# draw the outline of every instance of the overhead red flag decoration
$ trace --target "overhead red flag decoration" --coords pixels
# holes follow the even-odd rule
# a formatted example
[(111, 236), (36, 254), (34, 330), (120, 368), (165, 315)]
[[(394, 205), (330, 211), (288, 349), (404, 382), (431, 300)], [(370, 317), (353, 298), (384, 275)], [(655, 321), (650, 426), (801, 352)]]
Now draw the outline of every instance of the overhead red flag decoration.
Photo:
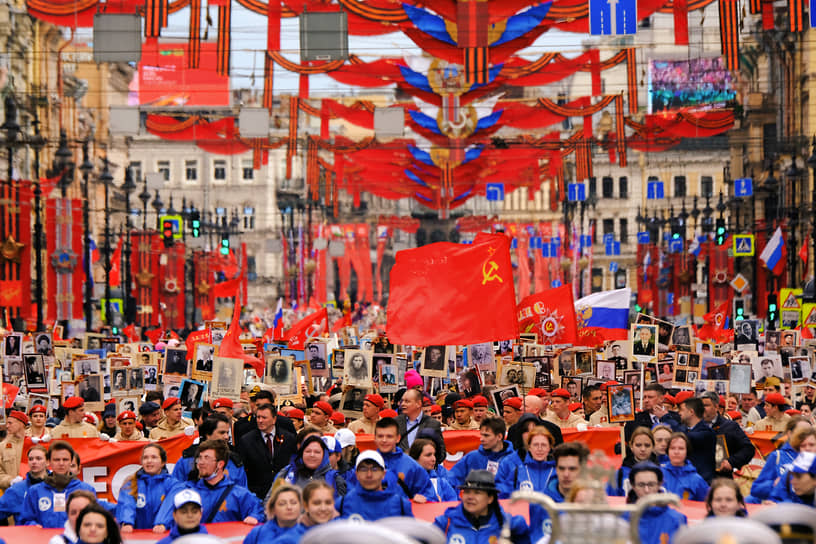
[(518, 337), (518, 329), (509, 238), (502, 234), (479, 234), (472, 244), (464, 245), (442, 242), (398, 252), (390, 277), (390, 291), (387, 319), (387, 335), (393, 343), (416, 345), (447, 345), (470, 344)]
[(571, 285), (567, 284), (525, 297), (520, 301), (517, 307), (519, 330), (523, 332), (535, 332), (540, 335), (541, 343), (546, 345), (557, 344), (575, 344), (577, 340), (577, 322)]
[(304, 349), (306, 341), (310, 338), (321, 334), (328, 330), (328, 315), (326, 307), (320, 310), (311, 314), (297, 323), (284, 334), (284, 338), (287, 342), (287, 346), (292, 349)]
[(241, 302), (240, 304), (241, 286), (239, 285), (235, 293), (235, 302), (232, 320), (227, 332), (223, 338), (218, 352), (219, 356), (240, 359), (253, 367), (259, 377), (263, 377), (264, 371), (264, 362), (256, 357), (246, 354), (240, 342), (241, 329), (240, 324)]

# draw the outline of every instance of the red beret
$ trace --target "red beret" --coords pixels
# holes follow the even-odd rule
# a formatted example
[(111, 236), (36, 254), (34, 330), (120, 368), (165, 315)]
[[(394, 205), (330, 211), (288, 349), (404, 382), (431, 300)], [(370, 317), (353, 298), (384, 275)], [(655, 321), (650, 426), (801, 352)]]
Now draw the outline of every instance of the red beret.
[(90, 412), (85, 412), (83, 420), (86, 422), (95, 426), (99, 423), (98, 417), (94, 413)]
[(720, 395), (719, 398), (719, 403), (718, 403), (720, 407), (725, 407), (725, 401), (724, 397)]
[(569, 404), (568, 409), (569, 407), (570, 412), (574, 412), (582, 408), (583, 408), (583, 404), (579, 402), (574, 402)]
[(387, 417), (396, 418), (398, 415), (396, 411), (392, 409), (387, 409), (379, 412), (380, 417), (384, 418)]
[(545, 390), (541, 388), (533, 388), (529, 390), (527, 394), (530, 395), (539, 397), (543, 395), (541, 394), (546, 394)]
[(334, 411), (329, 403), (325, 401), (318, 401), (313, 405), (313, 409), (316, 408), (327, 415), (327, 416), (331, 416)]
[(36, 413), (40, 413), (47, 414), (47, 410), (45, 406), (39, 404), (32, 407), (29, 412), (29, 415)]
[(522, 399), (519, 397), (512, 397), (503, 401), (503, 406), (513, 408), (517, 410), (522, 410)]
[(790, 416), (797, 416), (802, 414), (801, 410), (800, 410), (792, 408), (787, 410), (786, 409), (785, 413)]
[(694, 392), (692, 391), (681, 391), (675, 395), (675, 397), (677, 404), (680, 404), (689, 399), (694, 397)]
[(29, 424), (29, 419), (27, 415), (23, 412), (22, 411), (12, 410), (8, 415), (13, 418), (17, 419), (25, 425)]
[(728, 411), (727, 414), (729, 418), (735, 421), (739, 420), (743, 417), (742, 416), (741, 412), (734, 410), (730, 411)]
[(433, 414), (441, 413), (442, 411), (441, 406), (437, 405), (433, 405), (431, 408), (430, 413)]
[(384, 401), (382, 397), (378, 394), (367, 394), (364, 399), (364, 400), (369, 402), (374, 405), (380, 409), (384, 408)]
[(570, 392), (563, 388), (557, 388), (559, 389), (555, 389), (551, 394), (551, 397), (560, 397), (566, 399), (570, 399), (571, 397)]
[(133, 411), (128, 410), (121, 412), (117, 417), (117, 421), (121, 422), (122, 421), (127, 419), (131, 419), (136, 420), (136, 415)]
[(765, 396), (765, 402), (770, 404), (779, 405), (783, 405), (787, 404), (786, 399), (779, 393), (770, 393)]
[(73, 396), (68, 398), (64, 401), (63, 406), (66, 409), (72, 409), (79, 408), (84, 406), (84, 400), (80, 397)]
[(477, 395), (471, 398), (474, 407), (486, 407), (488, 406), (488, 402), (487, 398), (481, 395)]
[(472, 401), (468, 399), (460, 399), (454, 402), (454, 409), (463, 408), (473, 409), (474, 405)]
[(339, 424), (344, 424), (346, 420), (344, 414), (338, 411), (336, 411), (331, 414), (330, 419), (332, 423)]
[(230, 409), (234, 408), (234, 404), (232, 400), (228, 398), (222, 397), (215, 400), (212, 405), (212, 409), (223, 407), (230, 408)]
[(426, 395), (427, 396), (423, 396), (422, 403), (422, 407), (431, 406), (433, 403), (432, 399)]
[(303, 419), (304, 415), (305, 415), (303, 411), (297, 408), (292, 408), (287, 411), (286, 416), (292, 419)]
[(180, 403), (180, 399), (177, 397), (168, 397), (162, 404), (162, 409), (166, 410), (168, 409), (177, 403)]
[(665, 402), (672, 405), (676, 405), (677, 403), (677, 399), (673, 396), (668, 393), (664, 395), (664, 402)]
[(611, 380), (606, 382), (601, 385), (601, 391), (606, 391), (609, 387), (619, 385), (619, 382), (618, 382), (614, 380)]

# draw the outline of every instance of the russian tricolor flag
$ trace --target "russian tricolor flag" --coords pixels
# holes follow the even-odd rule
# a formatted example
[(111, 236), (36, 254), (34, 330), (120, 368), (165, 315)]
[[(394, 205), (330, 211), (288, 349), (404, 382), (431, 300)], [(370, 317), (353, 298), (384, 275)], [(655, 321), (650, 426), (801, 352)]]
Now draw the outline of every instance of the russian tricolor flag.
[(781, 227), (777, 227), (773, 235), (763, 250), (759, 257), (765, 264), (772, 274), (777, 276), (781, 274), (784, 267), (786, 255), (786, 247), (782, 232)]
[(579, 334), (584, 337), (590, 330), (598, 339), (609, 340), (623, 340), (628, 339), (629, 314), (631, 295), (631, 288), (621, 289), (594, 293), (580, 299), (575, 302), (576, 317), (582, 330)]

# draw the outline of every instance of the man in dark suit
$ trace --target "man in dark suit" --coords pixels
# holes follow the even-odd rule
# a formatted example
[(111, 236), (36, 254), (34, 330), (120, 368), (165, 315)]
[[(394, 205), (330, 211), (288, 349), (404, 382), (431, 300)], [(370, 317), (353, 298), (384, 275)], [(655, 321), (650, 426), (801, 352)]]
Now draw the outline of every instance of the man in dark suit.
[(255, 419), (257, 428), (247, 433), (239, 439), (238, 450), (243, 460), (248, 482), (249, 489), (259, 498), (263, 501), (277, 473), (288, 464), (289, 460), (296, 451), (296, 436), (276, 426), (277, 412), (273, 404), (264, 404), (256, 408)]
[[(250, 413), (246, 416), (239, 418), (235, 423), (233, 427), (233, 439), (235, 443), (238, 443), (243, 435), (257, 429), (255, 415), (257, 409), (264, 405), (275, 406), (275, 396), (271, 391), (265, 390), (261, 390), (258, 386), (254, 386), (259, 389), (251, 391), (249, 395), (250, 399)], [(297, 431), (289, 418), (282, 415), (277, 415), (276, 426), (294, 435)]]
[(669, 411), (663, 406), (663, 402), (665, 393), (665, 389), (659, 383), (651, 383), (645, 386), (643, 394), (643, 411), (637, 412), (633, 421), (627, 422), (624, 429), (626, 441), (628, 443), (634, 431), (638, 427), (645, 427), (650, 429), (655, 425), (659, 423), (667, 425), (674, 431), (679, 431), (681, 425), (680, 418), (677, 413)]
[(402, 397), (400, 405), (401, 413), (396, 419), (400, 438), (399, 446), (402, 450), (407, 452), (410, 448), (419, 431), (427, 429), (439, 434), (441, 437), (441, 425), (438, 421), (427, 415), (423, 414), (422, 409), (422, 392), (416, 389), (408, 389)]
[(655, 356), (655, 347), (654, 340), (652, 337), (652, 332), (649, 328), (641, 327), (637, 331), (637, 337), (634, 341), (633, 346), (633, 355), (646, 355)]

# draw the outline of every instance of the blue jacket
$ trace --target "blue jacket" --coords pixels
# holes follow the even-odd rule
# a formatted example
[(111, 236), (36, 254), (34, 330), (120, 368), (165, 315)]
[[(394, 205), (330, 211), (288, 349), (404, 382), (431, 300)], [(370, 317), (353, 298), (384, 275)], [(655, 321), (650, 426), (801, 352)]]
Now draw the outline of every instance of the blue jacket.
[(535, 461), (528, 452), (524, 463), (517, 463), (515, 454), (506, 456), (501, 460), (496, 478), (496, 484), (499, 491), (499, 499), (507, 498), (516, 490), (523, 489), (543, 492), (550, 480), (555, 477), (555, 461)]
[(16, 524), (20, 524), (18, 518), (23, 506), (24, 500), (29, 488), (43, 480), (36, 480), (33, 483), (29, 472), (23, 480), (14, 484), (7, 489), (0, 498), (0, 518), (4, 519), (10, 516), (14, 516)]
[(328, 452), (324, 451), (323, 458), (320, 465), (313, 471), (308, 471), (309, 477), (304, 476), (304, 467), (301, 459), (295, 456), (292, 461), (277, 474), (273, 482), (272, 489), (280, 481), (303, 488), (311, 481), (318, 480), (324, 480), (333, 487), (336, 495), (344, 495), (347, 489), (346, 480), (339, 472), (331, 467)]
[(432, 485), (436, 492), (433, 496), (426, 497), (429, 502), (442, 502), (457, 501), (459, 497), (458, 491), (453, 488), (445, 476), (446, 472), (444, 468), (441, 465), (428, 473), (431, 480)]
[(679, 467), (674, 466), (670, 463), (666, 463), (661, 466), (664, 476), (664, 482), (663, 487), (669, 492), (677, 494), (681, 499), (699, 501), (705, 501), (709, 488), (709, 486), (704, 479), (700, 476), (695, 467), (687, 460), (683, 466)]
[[(187, 482), (189, 473), (195, 468), (195, 460), (194, 456), (187, 457), (182, 456), (175, 464), (172, 474), (173, 478), (181, 482)], [(230, 457), (225, 468), (225, 475), (229, 476), (233, 481), (242, 486), (247, 487), (247, 477), (243, 466), (238, 467)]]
[[(446, 509), (445, 513), (435, 519), (434, 524), (442, 530), (446, 537), (448, 543), (469, 544), (489, 544), (495, 541), (500, 535), (503, 524), (497, 517), (495, 510), (491, 511), (487, 523), (478, 527), (474, 527), (466, 516), (462, 504)], [(511, 539), (514, 544), (527, 544), (531, 543), (530, 530), (522, 516), (512, 516), (510, 520), (511, 532)], [(500, 514), (506, 519), (508, 515), (504, 510), (499, 507)]]
[(392, 452), (387, 453), (379, 452), (382, 456), (386, 465), (386, 469), (394, 473), (398, 478), (404, 482), (409, 492), (409, 498), (413, 498), (416, 494), (420, 494), (429, 499), (435, 496), (435, 491), (431, 482), (428, 472), (423, 468), (412, 458), (406, 454), (397, 446)]
[(148, 475), (140, 468), (136, 473), (137, 483), (137, 495), (135, 499), (132, 494), (132, 481), (129, 477), (119, 492), (115, 515), (116, 519), (123, 525), (130, 525), (137, 529), (152, 529), (158, 512), (165, 498), (169, 496), (174, 496), (176, 491), (184, 488), (183, 484), (179, 482), (165, 469), (157, 475)]
[[(170, 544), (182, 536), (177, 526), (175, 524), (171, 527), (169, 535), (160, 540), (155, 544)], [(189, 534), (208, 534), (205, 526), (201, 524), (198, 529), (195, 533), (186, 533)]]
[(783, 503), (806, 504), (809, 506), (815, 506), (813, 502), (807, 503), (800, 496), (796, 495), (790, 485), (791, 473), (789, 472), (781, 477), (778, 482), (774, 485), (769, 498), (772, 502)]
[(622, 465), (615, 473), (614, 478), (607, 483), (606, 494), (609, 496), (621, 496), (625, 497), (628, 493), (629, 490), (628, 479), (631, 468), (630, 466)]
[(81, 489), (89, 491), (95, 495), (94, 487), (74, 477), (62, 491), (45, 482), (41, 482), (29, 488), (24, 501), (23, 506), (18, 518), (21, 525), (39, 525), (45, 528), (63, 528), (67, 519), (67, 513), (63, 507), (61, 512), (54, 511), (54, 495), (62, 493), (65, 499), (74, 491)]
[[(680, 527), (687, 524), (687, 517), (683, 514), (673, 509), (666, 506), (648, 508), (643, 514), (640, 520), (639, 529), (640, 540), (641, 544), (661, 544), (664, 533), (668, 538), (668, 543), (671, 544), (674, 535)], [(628, 520), (630, 516), (627, 514), (623, 517)]]
[[(504, 457), (516, 453), (511, 443), (505, 440), (503, 449), (499, 452), (487, 451), (481, 446), (476, 450), (470, 452), (463, 456), (448, 472), (448, 478), (452, 486), (456, 487), (462, 484), (471, 470), (478, 469), (487, 469), (496, 474), (498, 471), (500, 463)], [(516, 454), (515, 459), (520, 463), (521, 461)]]
[(698, 474), (709, 484), (715, 475), (715, 453), (717, 437), (715, 433), (705, 422), (701, 420), (692, 428), (685, 431), (688, 438), (691, 443), (691, 450), (687, 458), (697, 470)]
[(289, 536), (294, 536), (299, 537), (308, 529), (300, 523), (290, 528), (286, 528), (280, 527), (274, 519), (255, 527), (249, 532), (243, 541), (243, 544), (261, 544), (273, 542), (284, 535)]
[(373, 491), (364, 490), (359, 484), (352, 487), (346, 495), (337, 499), (335, 507), (340, 514), (340, 518), (356, 520), (374, 521), (391, 516), (413, 516), (411, 502), (401, 493), (396, 493), (387, 487), (383, 490)]
[(759, 475), (752, 485), (750, 495), (746, 498), (746, 502), (751, 503), (761, 503), (762, 500), (769, 499), (771, 492), (776, 484), (789, 470), (793, 460), (797, 457), (798, 453), (786, 442), (779, 448), (770, 454), (766, 459), (765, 463)]
[(547, 495), (551, 498), (557, 503), (561, 503), (565, 502), (565, 497), (561, 493), (558, 488), (558, 481), (557, 476), (553, 476), (550, 480), (546, 486), (543, 490), (543, 493)]
[[(202, 523), (207, 523), (214, 508), (218, 507), (217, 503), (227, 487), (233, 486), (221, 504), (211, 522), (242, 521), (247, 517), (251, 516), (260, 522), (265, 520), (264, 510), (261, 501), (246, 488), (236, 484), (226, 477), (213, 486), (202, 480), (188, 483), (175, 489), (173, 497), (180, 490), (186, 488), (192, 489), (200, 494), (202, 501)], [(156, 516), (155, 525), (170, 526), (172, 522), (173, 504), (172, 498), (168, 497), (163, 503)]]

